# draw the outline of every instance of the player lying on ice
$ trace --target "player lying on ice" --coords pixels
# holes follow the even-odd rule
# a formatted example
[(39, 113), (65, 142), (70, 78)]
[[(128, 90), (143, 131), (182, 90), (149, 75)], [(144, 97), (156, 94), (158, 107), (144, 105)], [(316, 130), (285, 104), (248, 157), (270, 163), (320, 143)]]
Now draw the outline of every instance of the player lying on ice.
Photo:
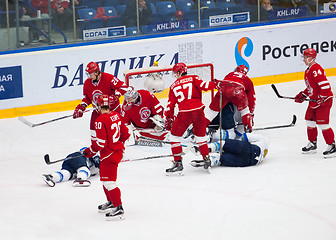
[[(224, 130), (224, 139), (222, 149), (222, 153), (220, 156), (220, 142), (213, 142), (208, 144), (210, 154), (211, 166), (245, 167), (250, 166), (256, 165), (262, 162), (268, 152), (269, 142), (267, 138), (259, 134), (249, 133), (244, 133), (240, 140), (236, 139), (229, 139), (228, 132)], [(204, 164), (202, 160), (192, 160), (191, 165), (195, 167), (203, 167)], [(199, 156), (199, 150), (197, 146), (195, 146), (190, 150)]]
[(84, 156), (82, 154), (85, 149), (83, 147), (80, 151), (72, 153), (67, 156), (68, 159), (63, 162), (61, 170), (48, 174), (43, 174), (42, 177), (46, 184), (50, 186), (50, 187), (54, 187), (56, 183), (67, 181), (71, 179), (75, 179), (72, 186), (76, 186), (83, 187), (90, 186), (90, 182), (88, 178), (95, 175), (99, 172), (100, 158), (98, 155), (90, 158), (87, 158)]

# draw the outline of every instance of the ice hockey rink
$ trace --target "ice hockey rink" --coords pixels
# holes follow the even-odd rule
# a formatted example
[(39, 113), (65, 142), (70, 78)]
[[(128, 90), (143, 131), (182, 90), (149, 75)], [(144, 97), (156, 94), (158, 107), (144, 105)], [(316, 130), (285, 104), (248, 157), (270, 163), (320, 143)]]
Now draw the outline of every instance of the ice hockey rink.
[[(123, 221), (106, 222), (104, 215), (97, 213), (97, 206), (106, 201), (98, 175), (91, 178), (91, 186), (86, 188), (76, 188), (72, 186), (72, 181), (60, 183), (52, 188), (46, 185), (41, 178), (42, 174), (60, 170), (61, 163), (46, 165), (42, 156), (48, 153), (52, 161), (63, 157), (90, 144), (89, 127), (90, 113), (79, 119), (69, 118), (33, 128), (25, 125), (16, 118), (0, 120), (1, 151), (0, 182), (0, 239), (5, 240), (85, 239), (146, 240), (197, 239), (258, 240), (282, 240), (286, 239), (323, 240), (336, 240), (336, 158), (324, 159), (321, 153), (327, 148), (319, 130), (318, 153), (314, 155), (303, 155), (300, 150), (307, 143), (306, 130), (303, 118), (307, 103), (298, 104), (291, 100), (277, 98), (269, 85), (256, 87), (257, 102), (255, 116), (255, 127), (289, 124), (294, 113), (299, 119), (294, 127), (257, 131), (270, 139), (269, 153), (262, 164), (253, 167), (239, 168), (216, 167), (208, 175), (203, 169), (190, 167), (190, 160), (200, 158), (188, 152), (184, 158), (184, 176), (165, 176), (165, 169), (171, 166), (170, 158), (163, 158), (140, 161), (123, 162), (119, 166), (118, 184), (121, 190), (125, 216)], [(125, 159), (131, 160), (143, 157), (166, 154), (170, 154), (170, 145), (161, 148), (136, 146), (126, 148)], [(304, 81), (276, 84), (281, 95), (292, 96), (305, 88)], [(70, 111), (30, 116), (25, 117), (30, 121), (36, 123), (73, 113)], [(336, 113), (334, 104), (331, 115), (331, 125), (336, 131)], [(336, 76), (329, 79), (335, 87)]]

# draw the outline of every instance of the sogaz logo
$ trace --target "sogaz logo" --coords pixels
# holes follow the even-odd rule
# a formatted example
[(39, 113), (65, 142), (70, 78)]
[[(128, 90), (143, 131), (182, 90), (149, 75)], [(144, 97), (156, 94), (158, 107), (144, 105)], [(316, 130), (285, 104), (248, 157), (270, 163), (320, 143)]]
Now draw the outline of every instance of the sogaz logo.
[[(245, 58), (247, 58), (251, 56), (253, 51), (253, 44), (251, 40), (247, 37), (242, 37), (237, 43), (235, 49), (235, 57), (237, 66), (241, 65), (245, 65), (249, 70), (249, 65)], [(243, 48), (245, 45), (245, 49), (243, 52)]]
[(330, 13), (331, 12), (335, 12), (336, 8), (336, 4), (335, 3), (331, 3), (329, 6)]

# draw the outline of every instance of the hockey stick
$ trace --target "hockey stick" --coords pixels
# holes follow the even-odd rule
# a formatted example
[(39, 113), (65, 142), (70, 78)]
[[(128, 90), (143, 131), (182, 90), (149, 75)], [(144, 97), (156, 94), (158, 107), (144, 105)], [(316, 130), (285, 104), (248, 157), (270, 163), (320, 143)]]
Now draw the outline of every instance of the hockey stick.
[[(171, 157), (174, 155), (168, 154), (170, 155), (165, 155), (153, 156), (140, 158), (134, 159), (124, 159), (120, 161), (122, 162), (137, 161), (150, 159), (161, 158), (167, 157)], [(49, 154), (45, 154), (44, 157), (44, 159), (47, 165), (53, 164), (58, 162), (62, 162), (68, 160), (70, 160), (74, 158), (76, 158), (79, 156), (76, 156), (60, 159), (52, 161), (50, 161), (50, 157)], [(191, 141), (186, 147), (186, 148), (182, 154), (183, 155), (185, 155), (190, 150), (193, 145)]]
[[(289, 99), (295, 99), (295, 97), (288, 97), (280, 95), (275, 85), (273, 84), (271, 84), (271, 86), (273, 90), (277, 96), (278, 98)], [(312, 99), (304, 99), (304, 101), (316, 102), (316, 100)]]
[[(77, 156), (76, 156), (60, 159), (52, 161), (50, 161), (49, 153), (44, 156), (44, 159), (47, 165), (54, 164), (59, 162), (63, 162), (64, 161), (73, 159), (79, 157)], [(174, 155), (168, 154), (170, 155), (165, 155), (153, 156), (141, 158), (135, 159), (125, 159), (121, 160), (121, 162), (125, 162), (136, 161), (152, 159), (159, 158), (170, 157)]]
[[(140, 158), (134, 159), (124, 159), (120, 162), (122, 162), (139, 161), (144, 160), (160, 158), (172, 157), (174, 156), (170, 154), (168, 155), (164, 155), (152, 156)], [(184, 152), (181, 153), (182, 156), (189, 152), (189, 151), (193, 145), (193, 144), (191, 141), (186, 147), (184, 151)]]
[[(28, 120), (23, 117), (22, 116), (18, 117), (18, 121), (19, 120), (25, 124), (31, 127), (41, 126), (42, 125), (56, 121), (71, 117), (74, 115), (72, 114), (70, 115), (68, 115), (64, 116), (49, 120), (44, 122), (36, 123), (32, 123), (28, 121)], [(84, 112), (92, 111), (91, 110), (93, 109), (89, 109), (85, 111)]]
[(261, 130), (273, 129), (282, 128), (291, 127), (295, 126), (297, 119), (296, 115), (293, 115), (293, 118), (291, 123), (290, 124), (278, 125), (265, 127), (253, 128), (253, 130), (258, 130), (256, 131)]
[(220, 157), (222, 156), (223, 148), (222, 150), (223, 145), (223, 141), (222, 138), (223, 138), (222, 134), (223, 136), (222, 131), (222, 106), (223, 108), (222, 103), (222, 92), (220, 88), (219, 92), (220, 96), (220, 100), (218, 101), (220, 101), (219, 106), (220, 104), (219, 120), (219, 124), (220, 136)]

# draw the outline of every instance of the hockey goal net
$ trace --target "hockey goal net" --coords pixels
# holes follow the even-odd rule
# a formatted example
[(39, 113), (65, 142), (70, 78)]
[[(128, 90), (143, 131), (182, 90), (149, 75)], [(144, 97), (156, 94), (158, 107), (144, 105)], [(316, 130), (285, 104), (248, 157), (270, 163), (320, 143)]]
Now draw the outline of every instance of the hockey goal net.
[[(168, 100), (169, 89), (171, 85), (176, 79), (172, 71), (173, 65), (162, 67), (155, 66), (147, 68), (136, 69), (130, 70), (124, 72), (126, 86), (133, 86), (135, 90), (144, 89), (148, 90), (154, 94), (158, 99), (164, 108), (166, 108)], [(187, 69), (188, 75), (196, 75), (200, 77), (203, 81), (212, 81), (214, 77), (214, 69), (213, 64), (209, 63), (202, 64), (187, 64)], [(207, 91), (209, 92), (203, 92), (202, 97), (202, 101), (206, 106), (209, 105), (213, 95), (213, 92)], [(153, 88), (150, 87), (155, 85), (155, 89), (153, 92)]]

